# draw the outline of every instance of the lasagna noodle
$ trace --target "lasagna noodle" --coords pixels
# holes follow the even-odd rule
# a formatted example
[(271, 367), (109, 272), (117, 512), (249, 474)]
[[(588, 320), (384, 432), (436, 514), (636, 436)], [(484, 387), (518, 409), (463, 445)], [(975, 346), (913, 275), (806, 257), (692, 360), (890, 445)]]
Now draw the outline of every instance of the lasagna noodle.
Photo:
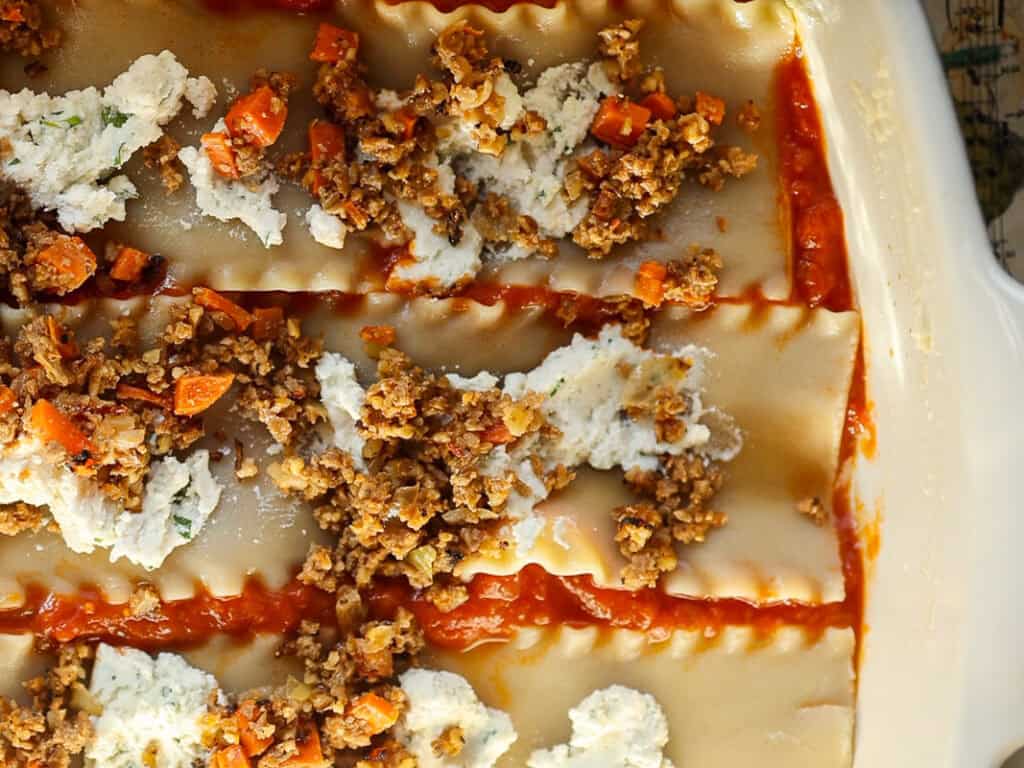
[[(100, 587), (112, 603), (126, 602), (136, 582), (150, 580), (167, 600), (191, 597), (198, 583), (217, 597), (239, 595), (247, 577), (257, 575), (270, 587), (280, 587), (292, 577), (311, 545), (325, 540), (307, 504), (282, 494), (263, 471), (276, 457), (268, 452), (273, 442), (262, 425), (240, 420), (230, 414), (230, 395), (205, 415), (208, 436), (196, 446), (228, 451), (226, 458), (210, 464), (212, 472), (225, 488), (220, 503), (194, 541), (173, 551), (158, 570), (149, 572), (124, 560), (111, 564), (107, 548), (83, 555), (69, 551), (58, 533), (45, 532), (0, 538), (0, 609), (16, 607), (24, 602), (26, 585), (33, 583), (64, 593), (86, 583)], [(487, 306), (461, 300), (404, 299), (390, 294), (375, 294), (361, 299), (355, 311), (335, 311), (321, 303), (303, 320), (306, 333), (325, 336), (325, 348), (343, 353), (355, 362), (364, 380), (370, 380), (375, 369), (358, 334), (363, 325), (392, 325), (397, 331), (398, 344), (419, 363), (472, 375), (487, 368), (501, 372), (534, 367), (548, 351), (568, 341), (569, 333), (547, 320), (539, 309), (508, 313), (503, 305)], [(83, 302), (74, 306), (53, 306), (46, 308), (66, 325), (76, 329), (80, 339), (110, 333), (107, 319), (129, 313), (139, 318), (141, 341), (152, 340), (164, 328), (171, 306), (184, 300), (161, 298), (145, 300)], [(234, 477), (234, 438), (243, 442), (246, 456), (256, 459), (261, 471), (257, 478), (241, 482)], [(28, 317), (24, 311), (0, 309), (0, 326), (11, 336)], [(222, 428), (227, 440), (218, 440), (213, 434)]]
[[(680, 566), (664, 579), (665, 590), (673, 594), (706, 597), (735, 597), (758, 601), (832, 602), (844, 598), (844, 585), (836, 531), (832, 525), (818, 526), (795, 509), (799, 500), (817, 496), (829, 510), (847, 398), (859, 337), (859, 315), (785, 306), (725, 305), (698, 315), (673, 308), (659, 315), (652, 329), (650, 346), (663, 352), (692, 342), (713, 352), (708, 362), (705, 401), (732, 416), (744, 435), (744, 446), (735, 460), (724, 465), (725, 483), (712, 505), (730, 517), (725, 527), (709, 532), (706, 542), (679, 546)], [(546, 524), (533, 549), (521, 556), (510, 550), (499, 560), (475, 558), (467, 562), (461, 574), (467, 577), (476, 572), (510, 574), (532, 561), (559, 575), (588, 573), (602, 586), (619, 586), (619, 572), (625, 562), (615, 547), (611, 509), (632, 500), (618, 473), (583, 471), (572, 485), (537, 508)]]
[(748, 628), (728, 627), (711, 637), (702, 631), (677, 631), (666, 641), (651, 645), (643, 635), (624, 630), (574, 629), (522, 629), (510, 642), (480, 646), (468, 652), (439, 652), (425, 662), (465, 675), (485, 704), (509, 711), (519, 737), (498, 768), (523, 765), (532, 750), (567, 742), (571, 731), (567, 712), (592, 691), (618, 683), (653, 695), (664, 710), (669, 726), (669, 740), (665, 754), (678, 766), (690, 768), (730, 768), (753, 764), (765, 768), (841, 768), (850, 764), (853, 716), (852, 630), (832, 628), (813, 640), (798, 628), (784, 628), (765, 638)]
[[(665, 754), (677, 765), (689, 768), (729, 768), (755, 764), (764, 768), (843, 768), (850, 765), (853, 718), (853, 631), (834, 628), (812, 638), (801, 629), (786, 627), (764, 637), (747, 628), (728, 627), (711, 637), (702, 631), (677, 631), (666, 641), (651, 644), (643, 635), (623, 630), (561, 628), (520, 630), (509, 642), (485, 644), (467, 652), (427, 650), (422, 665), (450, 670), (466, 677), (486, 705), (508, 711), (519, 737), (497, 768), (521, 767), (532, 750), (566, 742), (571, 731), (567, 713), (592, 691), (618, 683), (651, 694), (658, 700), (669, 722), (669, 739)], [(273, 635), (258, 635), (244, 642), (220, 636), (183, 653), (188, 662), (213, 674), (228, 692), (242, 692), (258, 686), (278, 684), (302, 672), (296, 660), (274, 656), (281, 639)], [(31, 635), (0, 635), (0, 695), (26, 700), (20, 682), (43, 671), (52, 658), (33, 653)]]
[[(590, 260), (576, 247), (564, 243), (558, 259), (497, 263), (485, 269), (480, 278), (603, 295), (631, 293), (637, 266), (644, 260), (678, 258), (690, 242), (718, 249), (725, 262), (720, 285), (721, 295), (736, 295), (756, 285), (768, 297), (783, 298), (791, 293), (786, 264), (786, 241), (777, 210), (777, 165), (772, 84), (774, 67), (794, 38), (793, 22), (783, 0), (768, 0), (743, 6), (730, 0), (685, 0), (614, 5), (591, 0), (544, 9), (521, 4), (500, 15), (476, 7), (442, 15), (426, 3), (383, 4), (338, 3), (338, 21), (359, 31), (373, 84), (409, 88), (416, 73), (429, 71), (429, 48), (439, 30), (465, 15), (491, 32), (495, 53), (518, 60), (533, 74), (550, 65), (595, 55), (597, 29), (632, 13), (650, 20), (642, 36), (643, 61), (663, 66), (671, 93), (691, 93), (698, 88), (725, 97), (730, 115), (720, 140), (754, 149), (760, 156), (759, 170), (715, 194), (688, 182), (673, 205), (656, 219), (659, 239), (623, 248), (604, 260)], [(169, 48), (193, 75), (210, 75), (222, 93), (212, 115), (223, 112), (234, 89), (245, 91), (248, 76), (259, 67), (295, 71), (304, 87), (290, 101), (288, 126), (278, 146), (282, 152), (305, 149), (305, 126), (318, 110), (312, 102), (310, 85), (315, 79), (315, 65), (306, 59), (319, 17), (275, 14), (271, 24), (263, 14), (217, 15), (203, 10), (198, 0), (170, 0), (160, 3), (93, 0), (66, 14), (50, 9), (66, 32), (59, 60), (77, 62), (73, 68), (55, 62), (45, 73), (29, 78), (14, 59), (0, 65), (0, 81), (11, 90), (23, 87), (54, 93), (108, 83), (140, 55)], [(225, 223), (199, 215), (191, 188), (167, 197), (152, 172), (140, 170), (138, 157), (127, 168), (141, 195), (129, 204), (126, 223), (110, 222), (106, 231), (114, 237), (169, 259), (171, 276), (184, 284), (203, 283), (224, 290), (338, 290), (363, 293), (381, 287), (381, 276), (373, 274), (370, 243), (365, 235), (350, 235), (342, 252), (325, 248), (311, 239), (302, 217), (312, 201), (305, 193), (288, 185), (276, 196), (276, 207), (289, 215), (284, 245), (266, 250), (252, 232), (239, 222)], [(761, 131), (751, 139), (736, 128), (731, 116), (746, 99), (755, 99), (764, 115)], [(185, 145), (194, 145), (213, 118), (197, 123), (185, 111), (169, 130)], [(719, 215), (731, 223), (724, 233), (715, 224)]]

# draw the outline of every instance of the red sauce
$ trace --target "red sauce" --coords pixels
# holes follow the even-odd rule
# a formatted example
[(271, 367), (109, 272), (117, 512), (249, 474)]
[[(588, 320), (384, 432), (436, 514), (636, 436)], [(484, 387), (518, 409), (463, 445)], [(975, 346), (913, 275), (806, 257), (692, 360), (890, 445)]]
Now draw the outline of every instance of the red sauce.
[(784, 212), (788, 213), (791, 241), (793, 288), (793, 299), (814, 306), (822, 306), (834, 311), (848, 310), (854, 306), (848, 271), (842, 212), (834, 193), (828, 170), (822, 126), (802, 52), (798, 49), (780, 63), (776, 77), (777, 119)]
[(199, 587), (193, 598), (162, 603), (158, 609), (144, 617), (131, 616), (127, 604), (111, 605), (95, 587), (83, 587), (75, 594), (55, 594), (35, 585), (28, 587), (25, 603), (19, 608), (0, 612), (0, 633), (30, 632), (63, 643), (78, 639), (101, 641), (150, 649), (170, 647), (179, 648), (201, 643), (217, 634), (241, 636), (257, 633), (285, 633), (295, 630), (303, 619), (334, 622), (334, 597), (314, 588), (293, 581), (280, 590), (271, 590), (255, 579), (250, 579), (245, 585), (241, 595), (218, 599)]
[(234, 13), (258, 10), (276, 10), (295, 13), (311, 13), (327, 11), (334, 5), (334, 0), (203, 0), (205, 6), (212, 11), (224, 13)]
[[(551, 8), (555, 6), (556, 0), (470, 0), (429, 0), (433, 6), (443, 13), (449, 13), (465, 5), (473, 4), (481, 6), (491, 11), (501, 13), (516, 5), (525, 3), (545, 8)], [(401, 5), (405, 0), (386, 0), (390, 5)]]

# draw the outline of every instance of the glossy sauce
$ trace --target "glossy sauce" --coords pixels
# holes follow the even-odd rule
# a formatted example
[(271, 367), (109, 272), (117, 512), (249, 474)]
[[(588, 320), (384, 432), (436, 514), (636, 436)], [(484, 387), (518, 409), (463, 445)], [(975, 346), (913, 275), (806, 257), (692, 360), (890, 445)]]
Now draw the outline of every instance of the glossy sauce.
[(811, 306), (821, 306), (834, 311), (848, 310), (854, 307), (848, 269), (842, 210), (835, 196), (829, 174), (822, 127), (810, 80), (801, 51), (797, 50), (780, 63), (776, 74), (777, 120), (784, 213), (789, 215), (792, 261), (793, 299)]

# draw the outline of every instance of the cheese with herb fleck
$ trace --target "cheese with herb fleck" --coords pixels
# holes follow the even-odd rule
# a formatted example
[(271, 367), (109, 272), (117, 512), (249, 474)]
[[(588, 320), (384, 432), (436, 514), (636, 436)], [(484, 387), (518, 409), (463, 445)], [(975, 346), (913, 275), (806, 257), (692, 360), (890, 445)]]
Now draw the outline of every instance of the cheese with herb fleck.
[(102, 92), (93, 87), (54, 96), (25, 89), (17, 93), (0, 90), (0, 138), (11, 145), (0, 159), (0, 175), (25, 188), (36, 206), (56, 212), (61, 226), (68, 231), (86, 232), (101, 226), (110, 219), (122, 221), (126, 215), (125, 202), (138, 194), (134, 185), (126, 176), (117, 172), (135, 152), (160, 138), (163, 126), (177, 115), (185, 100), (194, 100), (194, 113), (205, 114), (217, 96), (212, 84), (207, 78), (192, 78), (170, 51), (140, 57)]
[[(518, 737), (507, 713), (484, 705), (466, 679), (451, 672), (412, 668), (399, 677), (401, 687), (407, 698), (407, 707), (396, 728), (396, 737), (416, 758), (418, 768), (492, 768)], [(448, 728), (453, 726), (461, 728), (466, 743), (457, 756), (437, 755), (431, 744)]]
[(208, 711), (207, 703), (218, 688), (217, 681), (210, 675), (193, 667), (177, 654), (162, 653), (154, 658), (142, 651), (99, 644), (88, 690), (103, 709), (100, 715), (91, 717), (95, 734), (85, 753), (86, 768), (190, 768), (194, 765), (205, 765), (209, 752), (203, 745), (202, 720)]
[(420, 205), (398, 200), (398, 206), (404, 225), (414, 233), (410, 251), (416, 262), (398, 265), (394, 273), (398, 278), (412, 282), (433, 284), (438, 287), (449, 288), (461, 281), (472, 278), (481, 268), (480, 254), (483, 246), (482, 237), (474, 226), (467, 222), (463, 225), (461, 239), (454, 245), (446, 237), (437, 233), (434, 228), (439, 222), (428, 216)]
[[(255, 233), (266, 248), (283, 243), (282, 231), (287, 222), (287, 215), (273, 208), (272, 198), (279, 190), (279, 182), (273, 174), (269, 174), (260, 182), (228, 179), (217, 173), (202, 147), (186, 147), (179, 150), (178, 157), (188, 171), (191, 182), (196, 192), (196, 204), (202, 213), (225, 222), (239, 220)], [(214, 132), (226, 132), (226, 123), (221, 118), (213, 127)]]
[(111, 562), (123, 557), (148, 569), (157, 569), (174, 549), (190, 542), (196, 537), (218, 504), (223, 488), (210, 472), (208, 450), (196, 450), (183, 462), (169, 456), (151, 465), (141, 509), (138, 513), (124, 512), (119, 516), (116, 525), (116, 540), (110, 555)]

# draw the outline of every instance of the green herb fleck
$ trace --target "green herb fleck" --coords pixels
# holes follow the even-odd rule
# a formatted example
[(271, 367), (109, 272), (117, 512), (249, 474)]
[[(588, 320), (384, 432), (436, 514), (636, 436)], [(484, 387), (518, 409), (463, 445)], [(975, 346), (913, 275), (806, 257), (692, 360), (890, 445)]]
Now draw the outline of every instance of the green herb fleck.
[(188, 518), (174, 514), (173, 521), (178, 532), (184, 539), (190, 539), (192, 535), (191, 529), (192, 521)]
[(123, 164), (124, 160), (122, 158), (122, 152), (126, 144), (122, 142), (118, 147), (116, 155), (114, 159), (114, 166), (118, 167)]
[(65, 121), (69, 127), (75, 127), (83, 122), (81, 116), (74, 115), (65, 120)]
[(106, 126), (122, 127), (130, 116), (122, 112), (115, 107), (107, 105), (103, 107), (101, 113), (101, 119)]
[(13, 166), (13, 165), (17, 165), (21, 163), (21, 161), (19, 158), (15, 158), (10, 161), (9, 161), (8, 165)]
[(561, 377), (552, 389), (549, 394), (549, 396), (553, 396), (557, 394), (557, 393), (565, 382), (565, 377)]
[(62, 128), (63, 126), (59, 123), (52, 121), (44, 119), (40, 119), (41, 124), (53, 128)]

